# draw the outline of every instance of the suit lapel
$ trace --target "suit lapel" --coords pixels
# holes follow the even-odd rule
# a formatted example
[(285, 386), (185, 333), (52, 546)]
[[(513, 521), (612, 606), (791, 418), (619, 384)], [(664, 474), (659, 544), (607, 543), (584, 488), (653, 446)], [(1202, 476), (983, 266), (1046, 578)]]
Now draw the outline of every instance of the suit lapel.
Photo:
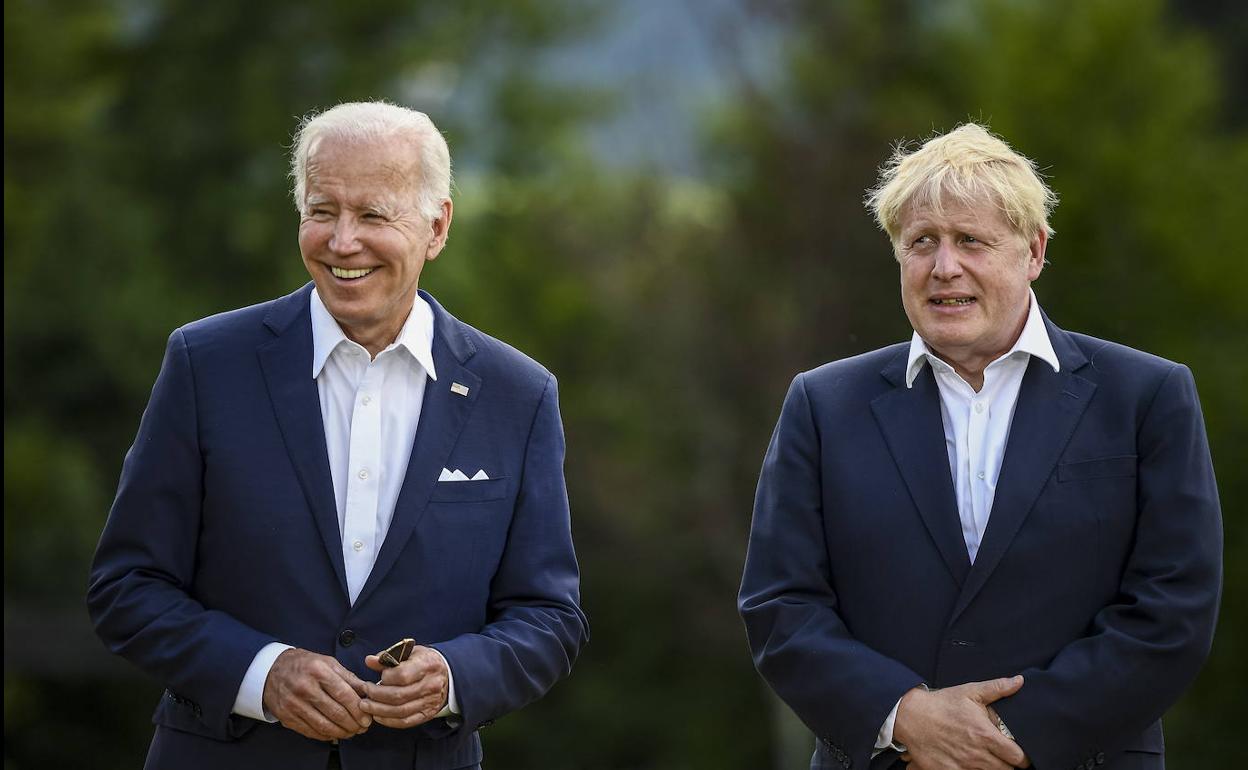
[(963, 537), (950, 473), (938, 392), (930, 366), (924, 367), (910, 389), (905, 386), (905, 370), (907, 355), (904, 349), (881, 373), (896, 387), (873, 400), (871, 406), (892, 455), (926, 527), (956, 582), (961, 585), (971, 567)]
[(1044, 360), (1032, 357), (1021, 384), (988, 524), (975, 561), (950, 618), (953, 623), (975, 597), (1000, 562), (1034, 505), (1096, 390), (1096, 385), (1076, 373), (1086, 362), (1086, 358), (1067, 334), (1052, 324), (1046, 317), (1045, 324), (1062, 370), (1056, 373)]
[(257, 351), (269, 394), (286, 447), (338, 579), (344, 597), (348, 596), (342, 547), (317, 386), (312, 374), (313, 347), (309, 309), (310, 283), (301, 290), (280, 300), (264, 321), (277, 337), (260, 346)]
[[(433, 358), (438, 380), (427, 379), (421, 411), (412, 452), (390, 525), (374, 566), (356, 601), (356, 606), (361, 605), (385, 577), (406, 545), (424, 512), (440, 473), (447, 463), (480, 392), (481, 378), (463, 365), (475, 352), (475, 348), (465, 334), (461, 324), (447, 313), (431, 296), (422, 291), (421, 296), (429, 303), (434, 315)], [(451, 390), (453, 384), (467, 386), (467, 395), (462, 395)]]

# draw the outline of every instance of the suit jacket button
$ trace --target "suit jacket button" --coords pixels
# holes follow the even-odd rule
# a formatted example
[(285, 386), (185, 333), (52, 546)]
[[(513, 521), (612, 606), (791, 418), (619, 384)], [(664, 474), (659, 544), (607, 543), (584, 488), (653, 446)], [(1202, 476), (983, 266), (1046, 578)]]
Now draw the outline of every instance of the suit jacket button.
[(1103, 752), (1098, 752), (1095, 757), (1095, 761), (1097, 765), (1102, 765), (1105, 761), (1105, 756)]
[(338, 640), (339, 644), (344, 647), (348, 647), (352, 645), (356, 637), (355, 632), (350, 629), (346, 629), (340, 633)]

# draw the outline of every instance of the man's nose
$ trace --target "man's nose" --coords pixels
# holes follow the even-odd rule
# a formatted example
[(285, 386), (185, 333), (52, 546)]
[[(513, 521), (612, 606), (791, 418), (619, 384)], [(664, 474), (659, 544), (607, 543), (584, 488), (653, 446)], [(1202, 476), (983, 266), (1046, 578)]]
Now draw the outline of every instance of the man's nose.
[(336, 219), (332, 235), (328, 245), (331, 251), (338, 254), (348, 254), (359, 250), (360, 246), (358, 239), (358, 227), (354, 217), (347, 215), (341, 215)]
[(959, 277), (962, 273), (959, 255), (955, 245), (945, 242), (941, 242), (936, 250), (932, 273), (933, 277), (941, 281), (950, 280)]

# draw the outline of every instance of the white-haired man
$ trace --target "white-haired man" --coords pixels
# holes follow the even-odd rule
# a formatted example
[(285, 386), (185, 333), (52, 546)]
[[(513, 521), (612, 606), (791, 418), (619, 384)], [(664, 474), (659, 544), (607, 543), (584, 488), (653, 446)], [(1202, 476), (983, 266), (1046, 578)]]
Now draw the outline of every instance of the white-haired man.
[(892, 243), (900, 268), (902, 304), (915, 333), (909, 341), (798, 374), (790, 389), (762, 467), (739, 605), (759, 672), (818, 736), (812, 768), (1008, 768), (1163, 768), (1161, 716), (1195, 677), (1211, 645), (1221, 582), (1221, 519), (1213, 471), (1192, 376), (1184, 366), (1057, 327), (1044, 316), (1030, 287), (1044, 266), (1054, 196), (1028, 160), (978, 125), (966, 124), (909, 152), (899, 149), (867, 200)]
[(99, 634), (111, 648), (166, 684), (147, 761), (148, 768), (462, 768), (480, 764), (478, 727), (537, 698), (568, 672), (589, 631), (581, 609), (562, 465), (564, 445), (554, 377), (534, 361), (454, 318), (417, 285), (422, 268), (444, 248), (451, 223), (450, 162), (446, 142), (425, 114), (377, 102), (342, 104), (303, 122), (294, 142), (292, 166), (301, 255), (313, 282), (282, 299), (197, 321), (173, 332), (93, 563), (87, 601)]

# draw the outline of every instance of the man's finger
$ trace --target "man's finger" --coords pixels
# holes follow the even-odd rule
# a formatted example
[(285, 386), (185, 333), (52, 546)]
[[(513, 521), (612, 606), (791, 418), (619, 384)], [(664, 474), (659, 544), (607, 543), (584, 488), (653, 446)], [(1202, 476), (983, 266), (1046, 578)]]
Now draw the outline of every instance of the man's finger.
[(417, 698), (420, 694), (417, 685), (404, 686), (376, 684), (367, 684), (366, 689), (366, 696), (362, 703), (370, 702), (396, 706), (404, 704)]
[(1000, 741), (994, 741), (990, 743), (988, 748), (996, 757), (1004, 762), (1010, 767), (1022, 767), (1026, 762), (1026, 756), (1019, 745), (1013, 741), (1002, 736)]
[(404, 716), (398, 717), (377, 717), (377, 723), (387, 727), (399, 729), (404, 729), (417, 726), (425, 723), (431, 720), (437, 712), (428, 707), (417, 709)]
[[(323, 712), (320, 706), (307, 701), (298, 701), (293, 703), (283, 718), (283, 724), (292, 724), (303, 723), (308, 731), (303, 733), (318, 736), (322, 740), (336, 738), (340, 739), (350, 737), (359, 732), (358, 728), (349, 727), (351, 720), (347, 718), (347, 726), (341, 726)], [(333, 702), (327, 700), (326, 709), (328, 703)], [(344, 709), (343, 716), (347, 716)]]
[(364, 701), (361, 706), (372, 714), (377, 724), (389, 727), (403, 728), (410, 727), (429, 721), (437, 715), (441, 709), (435, 698), (426, 697), (396, 705), (385, 704), (374, 701)]
[(1001, 678), (980, 682), (969, 683), (970, 697), (980, 704), (986, 705), (995, 701), (1012, 695), (1019, 691), (1023, 685), (1023, 678), (1020, 674), (1009, 678)]
[(431, 709), (433, 707), (432, 698), (427, 697), (409, 700), (399, 703), (383, 703), (378, 701), (368, 700), (362, 702), (362, 707), (366, 710), (380, 722), (383, 718), (392, 719), (407, 717), (419, 711)]
[(426, 699), (433, 699), (442, 694), (442, 688), (432, 679), (418, 681), (410, 685), (398, 685), (368, 684), (366, 700), (391, 705), (400, 705), (408, 702)]
[(380, 684), (390, 686), (402, 686), (414, 684), (440, 674), (444, 675), (444, 668), (438, 660), (426, 658), (413, 658), (396, 667), (386, 668), (382, 673)]
[(320, 693), (309, 698), (304, 704), (309, 709), (319, 714), (334, 725), (338, 730), (347, 732), (347, 736), (335, 735), (335, 737), (348, 737), (359, 733), (371, 724), (371, 719), (365, 722), (366, 716), (359, 707), (360, 700), (351, 689), (339, 682), (338, 685), (348, 694), (350, 705), (342, 703), (333, 695), (323, 689)]
[(359, 709), (359, 704), (362, 698), (367, 697), (367, 690), (365, 684), (344, 668), (342, 672), (347, 677), (327, 679), (321, 683), (321, 688), (330, 698), (347, 711), (350, 717), (362, 728), (367, 728), (371, 723), (371, 719)]
[(319, 741), (330, 741), (333, 737), (322, 734), (304, 721), (292, 715), (288, 715), (286, 719), (279, 721), (284, 727), (311, 739)]
[(334, 669), (340, 679), (346, 683), (350, 688), (358, 694), (363, 691), (364, 680), (360, 679), (355, 673), (348, 669), (339, 662), (335, 660), (336, 665)]

